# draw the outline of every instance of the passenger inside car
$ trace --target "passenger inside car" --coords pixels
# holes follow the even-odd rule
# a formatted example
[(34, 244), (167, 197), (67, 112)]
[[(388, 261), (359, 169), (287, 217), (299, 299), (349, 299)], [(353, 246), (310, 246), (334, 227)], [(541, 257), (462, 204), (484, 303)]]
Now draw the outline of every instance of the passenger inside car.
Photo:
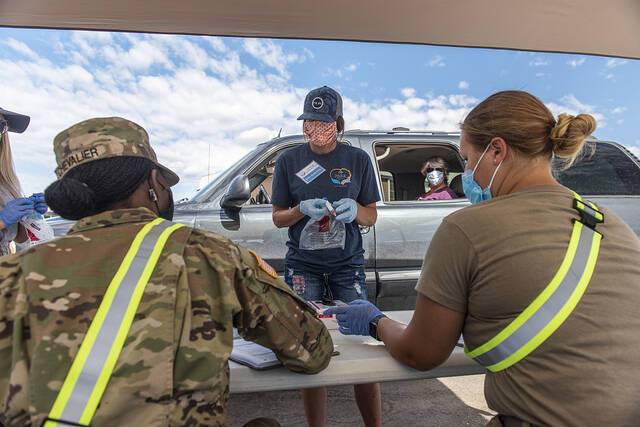
[(438, 200), (448, 200), (458, 198), (457, 194), (448, 186), (448, 176), (449, 170), (447, 162), (441, 157), (431, 157), (422, 165), (421, 172), (424, 177), (424, 182), (427, 192), (419, 196), (417, 200), (421, 201)]
[(448, 188), (456, 194), (452, 198), (457, 200), (464, 197), (460, 177), (464, 167), (456, 148), (455, 144), (447, 141), (426, 142), (418, 141), (398, 143), (384, 142), (375, 144), (374, 150), (380, 176), (383, 199), (385, 203), (402, 202), (412, 202), (422, 204), (420, 198), (432, 190), (425, 182), (426, 175), (422, 171), (426, 166), (426, 160), (438, 157), (446, 164)]

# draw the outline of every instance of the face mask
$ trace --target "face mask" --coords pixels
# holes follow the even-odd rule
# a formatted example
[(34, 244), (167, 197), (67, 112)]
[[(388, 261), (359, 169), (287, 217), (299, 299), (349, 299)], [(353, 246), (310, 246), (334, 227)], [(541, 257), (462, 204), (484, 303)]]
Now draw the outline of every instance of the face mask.
[(434, 187), (442, 183), (444, 179), (444, 173), (439, 171), (434, 171), (427, 173), (426, 181), (430, 186), (434, 186)]
[(303, 131), (310, 144), (319, 147), (328, 145), (337, 140), (337, 128), (335, 122), (305, 121), (303, 125)]
[(472, 204), (476, 204), (486, 200), (490, 200), (492, 197), (491, 190), (491, 186), (496, 175), (502, 163), (502, 162), (498, 165), (492, 176), (488, 187), (483, 190), (479, 184), (474, 180), (474, 174), (484, 156), (491, 144), (488, 144), (473, 170), (468, 169), (463, 173), (462, 178), (463, 190), (466, 196)]
[(158, 211), (158, 215), (159, 217), (172, 222), (174, 215), (174, 200), (171, 188), (162, 188), (169, 193), (169, 206), (164, 210), (160, 210), (160, 208), (157, 200), (154, 200), (154, 202)]

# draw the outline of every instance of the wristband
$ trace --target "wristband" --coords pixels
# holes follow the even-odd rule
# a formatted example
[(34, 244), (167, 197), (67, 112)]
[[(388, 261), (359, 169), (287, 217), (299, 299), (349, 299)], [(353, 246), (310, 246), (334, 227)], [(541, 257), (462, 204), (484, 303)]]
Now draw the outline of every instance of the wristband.
[(379, 341), (383, 341), (378, 337), (378, 323), (381, 318), (386, 318), (387, 316), (383, 314), (381, 314), (372, 319), (369, 324), (369, 335)]

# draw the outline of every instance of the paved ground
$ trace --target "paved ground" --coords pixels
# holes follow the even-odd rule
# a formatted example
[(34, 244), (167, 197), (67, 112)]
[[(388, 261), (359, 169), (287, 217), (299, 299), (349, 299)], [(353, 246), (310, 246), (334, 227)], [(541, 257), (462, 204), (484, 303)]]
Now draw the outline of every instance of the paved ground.
[[(408, 427), (419, 426), (484, 426), (493, 414), (487, 407), (483, 393), (484, 375), (471, 376), (426, 380), (382, 383), (383, 425)], [(298, 391), (240, 394), (230, 396), (229, 419), (231, 427), (239, 427), (249, 420), (261, 416), (275, 418), (284, 426), (306, 427), (301, 399)], [(329, 403), (328, 426), (361, 426), (362, 422), (353, 395), (352, 387), (329, 388)]]

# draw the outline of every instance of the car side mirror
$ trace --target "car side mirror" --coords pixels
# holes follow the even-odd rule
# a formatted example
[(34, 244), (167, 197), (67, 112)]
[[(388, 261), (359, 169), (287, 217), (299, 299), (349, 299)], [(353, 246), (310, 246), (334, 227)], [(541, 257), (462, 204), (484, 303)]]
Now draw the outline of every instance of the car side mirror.
[(251, 195), (249, 180), (247, 176), (243, 175), (239, 175), (232, 180), (226, 192), (221, 200), (221, 206), (225, 209), (238, 210), (250, 199)]

